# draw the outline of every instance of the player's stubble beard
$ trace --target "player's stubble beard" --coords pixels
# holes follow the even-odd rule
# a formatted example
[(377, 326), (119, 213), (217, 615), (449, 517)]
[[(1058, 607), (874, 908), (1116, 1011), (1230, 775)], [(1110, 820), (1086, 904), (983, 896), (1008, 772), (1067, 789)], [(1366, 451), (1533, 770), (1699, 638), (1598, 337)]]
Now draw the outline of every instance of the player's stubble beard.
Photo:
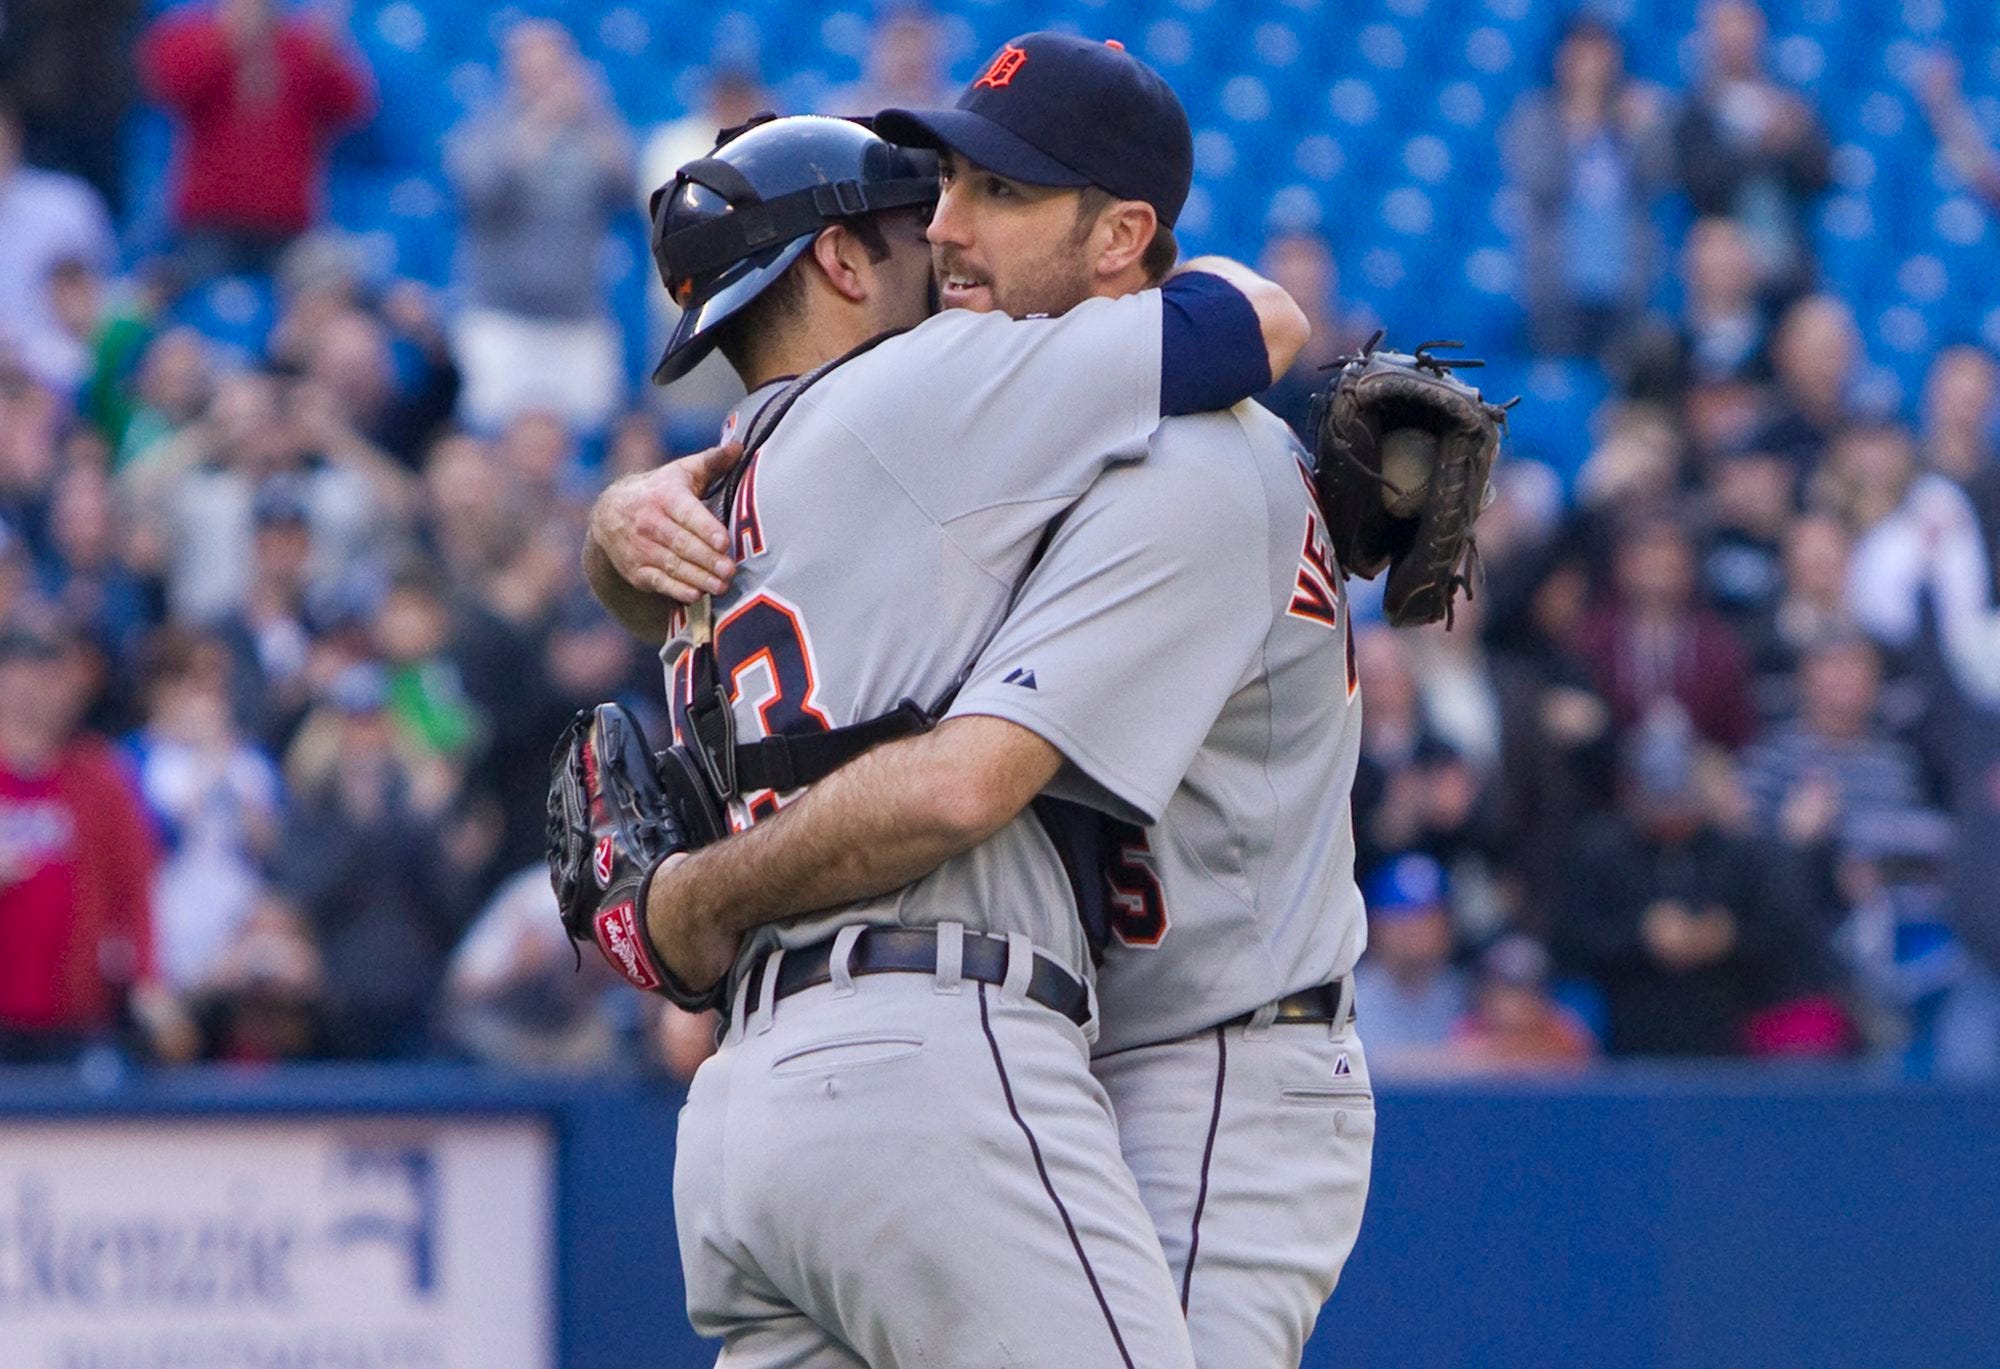
[(936, 298), (938, 280), (952, 277), (976, 280), (986, 284), (989, 307), (1017, 319), (1033, 316), (1060, 316), (1092, 295), (1090, 276), (1082, 257), (1080, 241), (1066, 235), (1029, 258), (1018, 258), (991, 272), (975, 270), (950, 246), (933, 247), (932, 294)]

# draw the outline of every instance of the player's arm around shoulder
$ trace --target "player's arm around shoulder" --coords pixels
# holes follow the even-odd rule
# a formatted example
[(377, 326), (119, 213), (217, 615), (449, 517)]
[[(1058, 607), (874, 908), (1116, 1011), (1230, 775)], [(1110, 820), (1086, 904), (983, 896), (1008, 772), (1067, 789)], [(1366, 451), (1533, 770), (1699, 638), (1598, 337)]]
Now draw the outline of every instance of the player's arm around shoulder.
[(1306, 313), (1285, 289), (1249, 267), (1223, 256), (1213, 255), (1191, 258), (1177, 266), (1168, 280), (1195, 273), (1215, 277), (1236, 290), (1250, 304), (1265, 344), (1269, 375), (1272, 381), (1286, 372), (1311, 339), (1311, 326)]
[(1043, 404), (1053, 395), (1087, 388), (1101, 404), (1130, 387), (1138, 398), (1152, 398), (1150, 381), (1158, 380), (1163, 401), (1187, 390), (1176, 373), (1196, 370), (1212, 377), (1198, 407), (1163, 406), (1163, 415), (1224, 408), (1261, 391), (1290, 366), (1311, 338), (1308, 317), (1283, 288), (1242, 263), (1213, 254), (1181, 263), (1158, 285), (1122, 296), (1088, 298), (1061, 315), (1012, 318), (1003, 313), (948, 309), (879, 349), (869, 364), (907, 390), (910, 373), (920, 369), (938, 384), (930, 393), (963, 413), (968, 393), (986, 390)]

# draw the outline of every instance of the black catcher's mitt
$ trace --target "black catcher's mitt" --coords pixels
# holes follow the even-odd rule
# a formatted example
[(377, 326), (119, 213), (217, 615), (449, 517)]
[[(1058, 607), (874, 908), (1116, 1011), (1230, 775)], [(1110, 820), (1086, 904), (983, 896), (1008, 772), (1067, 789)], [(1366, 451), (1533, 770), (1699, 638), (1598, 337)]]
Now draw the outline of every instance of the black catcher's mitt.
[(1472, 589), (1463, 567), (1473, 556), (1472, 526), (1483, 506), (1508, 408), (1485, 402), (1478, 390), (1453, 377), (1452, 367), (1478, 366), (1477, 360), (1442, 361), (1432, 350), (1460, 343), (1426, 342), (1411, 354), (1375, 350), (1383, 335), (1378, 332), (1359, 356), (1343, 359), (1330, 385), (1314, 397), (1312, 417), (1317, 459), (1316, 487), (1336, 558), (1347, 572), (1370, 580), (1388, 564), (1383, 607), (1390, 622), (1400, 627), (1449, 620), (1458, 588)]
[(713, 1006), (713, 991), (688, 991), (659, 959), (645, 927), (646, 894), (652, 873), (669, 856), (714, 842), (727, 830), (723, 814), (685, 751), (677, 747), (655, 758), (636, 718), (623, 705), (608, 703), (578, 713), (555, 746), (548, 799), (547, 856), (564, 927), (573, 943), (594, 942), (614, 969), (635, 987), (659, 993), (692, 1012)]

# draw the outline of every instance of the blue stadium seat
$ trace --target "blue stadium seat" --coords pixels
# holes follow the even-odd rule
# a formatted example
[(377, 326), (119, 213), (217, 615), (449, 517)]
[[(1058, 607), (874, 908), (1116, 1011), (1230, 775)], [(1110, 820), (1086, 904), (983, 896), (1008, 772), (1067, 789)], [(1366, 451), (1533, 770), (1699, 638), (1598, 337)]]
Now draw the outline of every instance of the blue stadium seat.
[(379, 112), (361, 137), (347, 140), (341, 157), (357, 165), (385, 163), (415, 169), (435, 160), (439, 140), (463, 112), (441, 75), (446, 59), (437, 21), (413, 0), (392, 0), (355, 14), (356, 40), (372, 71), (378, 90)]
[(1933, 205), (1927, 221), (1917, 226), (1916, 240), (1942, 261), (1952, 282), (1953, 294), (1973, 305), (1993, 298), (1993, 246), (2000, 231), (1993, 223), (1990, 210), (1966, 193), (1943, 196)]
[(1895, 224), (1886, 208), (1863, 193), (1849, 192), (1829, 196), (1819, 208), (1813, 236), (1822, 276), (1834, 289), (1862, 306), (1871, 306), (1888, 286), (1889, 271), (1883, 258)]
[(169, 237), (169, 178), (173, 141), (172, 128), (165, 116), (154, 110), (143, 108), (134, 111), (127, 119), (121, 146), (121, 165), (127, 205), (122, 237), (128, 251), (140, 256), (165, 248)]
[(1198, 69), (1196, 63), (1198, 47), (1194, 28), (1183, 15), (1167, 15), (1146, 23), (1135, 50), (1181, 89), (1187, 90), (1186, 75), (1192, 69)]
[(1522, 51), (1522, 45), (1505, 28), (1483, 23), (1464, 33), (1453, 33), (1439, 54), (1441, 68), (1484, 83), (1519, 89), (1534, 84), (1541, 74), (1535, 63), (1538, 54)]
[(1458, 261), (1455, 275), (1439, 277), (1451, 287), (1433, 292), (1443, 303), (1438, 325), (1439, 329), (1467, 342), (1474, 356), (1484, 356), (1487, 352), (1519, 348), (1525, 327), (1525, 314), (1518, 300), (1519, 270), (1517, 256), (1508, 244), (1493, 239), (1465, 249)]
[(673, 82), (677, 71), (669, 46), (670, 34), (660, 31), (660, 20), (634, 4), (614, 7), (597, 18), (587, 36), (586, 49), (603, 72), (621, 112), (635, 127), (645, 128), (678, 116), (683, 110)]
[(263, 277), (231, 276), (210, 281), (179, 298), (172, 309), (172, 323), (192, 327), (216, 342), (235, 364), (244, 364), (261, 357), (275, 317), (275, 299), (271, 282)]
[[(1588, 416), (1602, 397), (1602, 378), (1566, 362), (1533, 368), (1517, 355), (1523, 333), (1508, 198), (1494, 136), (1522, 91), (1546, 82), (1553, 45), (1574, 6), (1543, 0), (1270, 0), (1255, 6), (1223, 0), (937, 0), (946, 59), (960, 81), (1005, 37), (1041, 25), (1124, 41), (1161, 68), (1182, 93), (1198, 136), (1196, 185), (1180, 230), (1185, 246), (1253, 255), (1273, 228), (1315, 224), (1336, 244), (1347, 290), (1394, 322), (1406, 316), (1503, 350), (1493, 378), (1529, 394), (1517, 425), (1568, 478), (1588, 447)], [(724, 0), (719, 7), (669, 0), (356, 0), (352, 30), (380, 85), (387, 114), (338, 149), (331, 189), (333, 216), (397, 269), (436, 281), (448, 277), (457, 224), (439, 160), (445, 132), (495, 91), (500, 35), (520, 17), (550, 17), (568, 26), (638, 130), (681, 113), (698, 92), (699, 71), (715, 60), (756, 64), (781, 108), (815, 108), (829, 88), (859, 76), (880, 0)], [(1933, 138), (1913, 100), (1907, 78), (1926, 50), (1943, 46), (1961, 55), (1975, 108), (2000, 127), (2000, 7), (1951, 0), (1766, 0), (1774, 71), (1813, 98), (1837, 145), (1836, 185), (1812, 214), (1823, 279), (1853, 302), (1884, 384), (1907, 391), (1928, 346), (1982, 333), (2000, 344), (1992, 287), (1993, 215), (1938, 165)], [(1684, 90), (1699, 0), (1586, 0), (1621, 30), (1632, 70)], [(167, 125), (157, 114), (140, 113), (127, 132), (132, 246), (163, 243)], [(187, 305), (232, 339), (256, 334), (255, 284)], [(643, 339), (642, 295), (628, 284), (642, 264), (636, 222), (622, 226), (620, 310)], [(1689, 220), (1685, 202), (1669, 196), (1654, 214), (1672, 259)], [(1665, 272), (1652, 303), (1675, 309), (1678, 283)]]
[(1510, 447), (1521, 455), (1545, 462), (1571, 488), (1593, 445), (1593, 419), (1610, 394), (1609, 382), (1600, 368), (1591, 363), (1568, 359), (1535, 359), (1487, 353), (1487, 367), (1477, 373), (1477, 383), (1488, 397), (1498, 402), (1519, 394), (1522, 403), (1510, 412)]
[(443, 284), (450, 278), (457, 228), (457, 220), (449, 188), (439, 180), (419, 174), (397, 178), (387, 188), (385, 228), (395, 238), (399, 272), (433, 284)]

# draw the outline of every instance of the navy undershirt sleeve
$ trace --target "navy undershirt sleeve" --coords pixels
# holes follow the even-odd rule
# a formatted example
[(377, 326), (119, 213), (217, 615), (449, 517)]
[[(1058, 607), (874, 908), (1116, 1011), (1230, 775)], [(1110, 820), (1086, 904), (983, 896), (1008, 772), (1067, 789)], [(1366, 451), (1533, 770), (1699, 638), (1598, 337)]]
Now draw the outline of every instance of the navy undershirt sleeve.
[(1242, 293), (1217, 275), (1196, 271), (1174, 276), (1162, 285), (1162, 346), (1160, 411), (1163, 416), (1184, 415), (1228, 408), (1267, 389), (1272, 383), (1268, 351), (1253, 307)]

